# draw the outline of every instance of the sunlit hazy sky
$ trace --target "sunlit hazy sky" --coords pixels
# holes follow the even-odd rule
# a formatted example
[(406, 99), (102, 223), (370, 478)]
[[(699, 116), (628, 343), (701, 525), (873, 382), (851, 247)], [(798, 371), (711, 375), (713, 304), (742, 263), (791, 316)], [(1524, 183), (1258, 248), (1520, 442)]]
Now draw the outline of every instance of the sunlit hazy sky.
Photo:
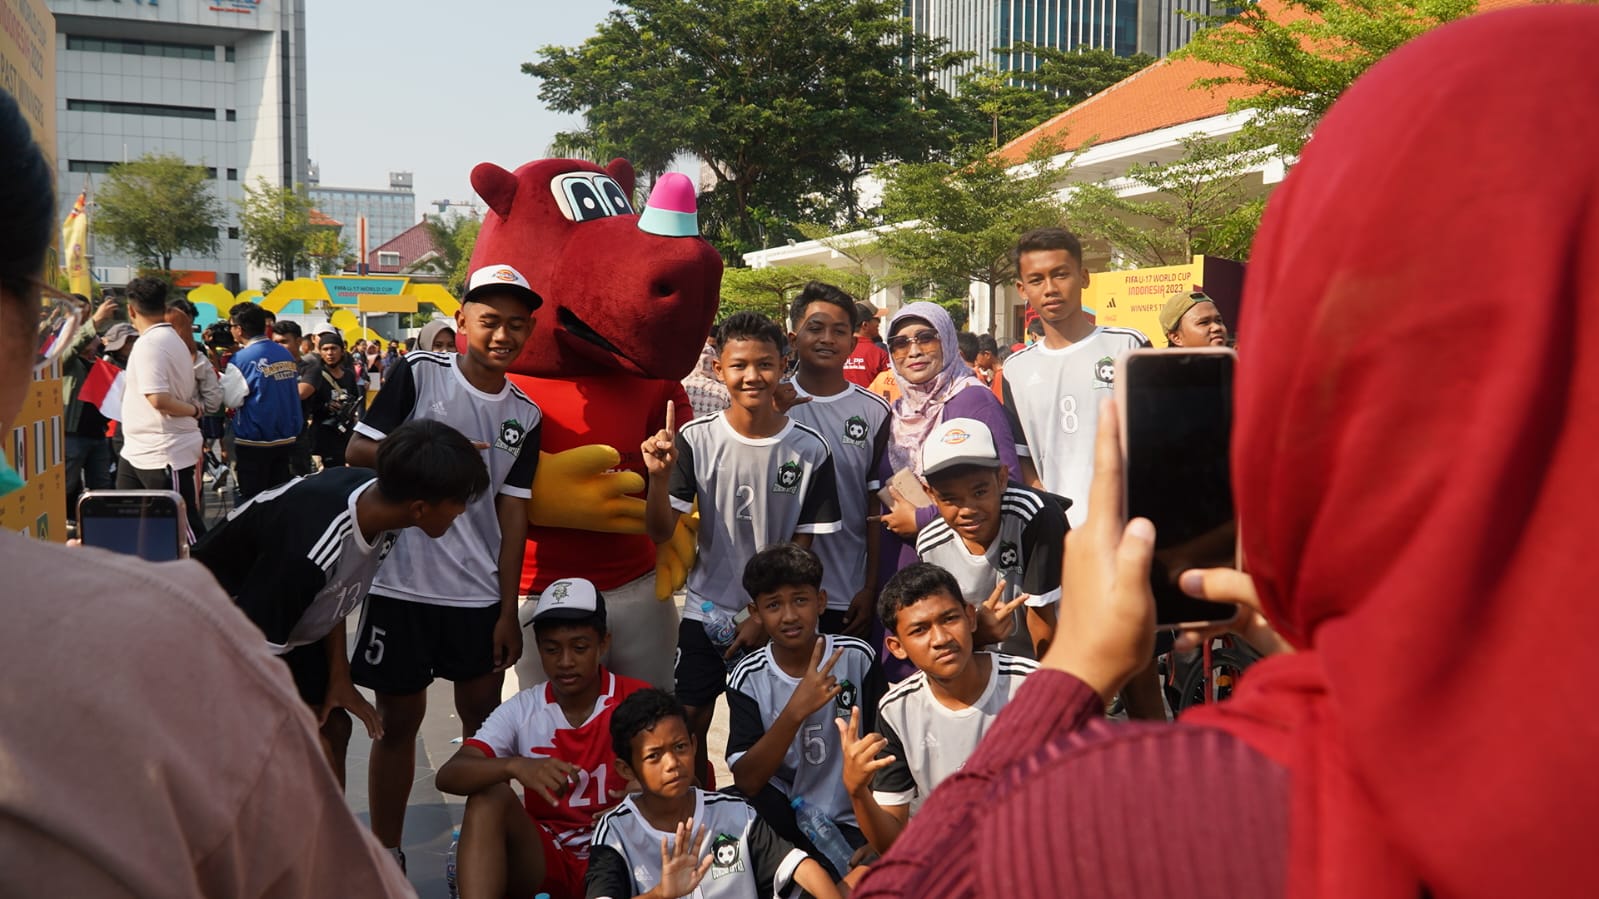
[(387, 188), (389, 171), (414, 171), (418, 214), (436, 211), (433, 200), (478, 201), (468, 182), (471, 167), (484, 160), (511, 168), (542, 156), (555, 133), (578, 125), (577, 117), (547, 111), (537, 96), (539, 81), (519, 71), (541, 45), (581, 43), (612, 8), (610, 0), (385, 0), (313, 0), (307, 4), (309, 144), (324, 186)]

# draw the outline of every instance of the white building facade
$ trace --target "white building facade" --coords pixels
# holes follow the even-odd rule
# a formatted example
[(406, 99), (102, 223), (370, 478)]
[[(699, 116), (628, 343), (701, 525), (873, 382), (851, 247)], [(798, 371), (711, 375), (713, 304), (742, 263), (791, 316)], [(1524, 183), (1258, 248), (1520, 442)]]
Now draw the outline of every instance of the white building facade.
[(1055, 49), (1089, 48), (1104, 49), (1126, 57), (1138, 51), (1139, 0), (904, 0), (904, 11), (916, 33), (948, 41), (948, 51), (975, 53), (974, 58), (937, 75), (937, 83), (947, 92), (954, 93), (958, 77), (981, 64), (1000, 71), (1027, 71), (1036, 67), (1036, 60), (1029, 54), (995, 53), (996, 49), (1024, 42)]
[[(305, 0), (49, 0), (56, 19), (58, 203), (66, 210), (87, 184), (90, 193), (111, 166), (150, 153), (170, 153), (206, 169), (226, 217), (216, 257), (175, 257), (172, 267), (190, 272), (189, 282), (214, 281), (235, 292), (257, 286), (273, 273), (248, 267), (237, 223), (243, 187), (260, 177), (276, 187), (306, 183), (308, 175), (305, 35)], [(98, 281), (117, 286), (132, 276), (136, 263), (93, 240), (91, 264)]]

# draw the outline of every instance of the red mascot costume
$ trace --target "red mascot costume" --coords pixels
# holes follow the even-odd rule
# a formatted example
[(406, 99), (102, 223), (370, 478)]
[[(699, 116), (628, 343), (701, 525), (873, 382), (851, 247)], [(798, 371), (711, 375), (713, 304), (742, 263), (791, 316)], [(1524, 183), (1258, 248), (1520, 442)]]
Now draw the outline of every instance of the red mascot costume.
[[(694, 417), (681, 381), (695, 367), (717, 309), (723, 262), (714, 248), (699, 236), (693, 185), (686, 176), (670, 172), (657, 183), (642, 214), (633, 209), (634, 171), (621, 158), (604, 167), (583, 161), (554, 159), (528, 163), (512, 173), (487, 162), (473, 169), (472, 184), (489, 208), (471, 259), (472, 268), (505, 263), (522, 272), (544, 301), (510, 378), (543, 409), (542, 451), (529, 506), (530, 526), (521, 589), (532, 597), (557, 578), (582, 577), (592, 581), (606, 596), (612, 639), (609, 661), (612, 670), (672, 690), (678, 614), (670, 598), (693, 562), (695, 522), (688, 520), (660, 551), (644, 534), (644, 470), (639, 448), (644, 439), (664, 426), (667, 403), (675, 403), (677, 422)], [(536, 651), (528, 650), (516, 668), (524, 686), (544, 679)], [(522, 610), (525, 623), (533, 605), (527, 601)]]

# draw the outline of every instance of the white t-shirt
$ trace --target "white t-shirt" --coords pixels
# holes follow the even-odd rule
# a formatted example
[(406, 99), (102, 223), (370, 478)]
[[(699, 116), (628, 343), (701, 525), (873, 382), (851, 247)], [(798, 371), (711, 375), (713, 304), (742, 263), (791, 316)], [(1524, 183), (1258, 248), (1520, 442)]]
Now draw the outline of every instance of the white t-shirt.
[(158, 411), (148, 400), (148, 395), (164, 393), (183, 403), (197, 404), (197, 388), (193, 358), (184, 342), (167, 323), (159, 323), (140, 334), (129, 354), (121, 424), (124, 441), (121, 457), (137, 469), (160, 470), (169, 466), (179, 470), (196, 466), (202, 452), (203, 440), (197, 418), (169, 416)]

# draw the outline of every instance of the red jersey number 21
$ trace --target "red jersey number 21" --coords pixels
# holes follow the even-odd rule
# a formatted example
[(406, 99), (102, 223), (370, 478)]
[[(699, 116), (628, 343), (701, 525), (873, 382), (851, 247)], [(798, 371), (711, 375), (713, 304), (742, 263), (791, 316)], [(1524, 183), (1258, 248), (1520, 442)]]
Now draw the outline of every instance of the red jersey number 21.
[(577, 784), (567, 805), (574, 808), (605, 804), (608, 795), (606, 787), (607, 777), (607, 765), (601, 764), (592, 774), (588, 771), (579, 769), (577, 773)]

